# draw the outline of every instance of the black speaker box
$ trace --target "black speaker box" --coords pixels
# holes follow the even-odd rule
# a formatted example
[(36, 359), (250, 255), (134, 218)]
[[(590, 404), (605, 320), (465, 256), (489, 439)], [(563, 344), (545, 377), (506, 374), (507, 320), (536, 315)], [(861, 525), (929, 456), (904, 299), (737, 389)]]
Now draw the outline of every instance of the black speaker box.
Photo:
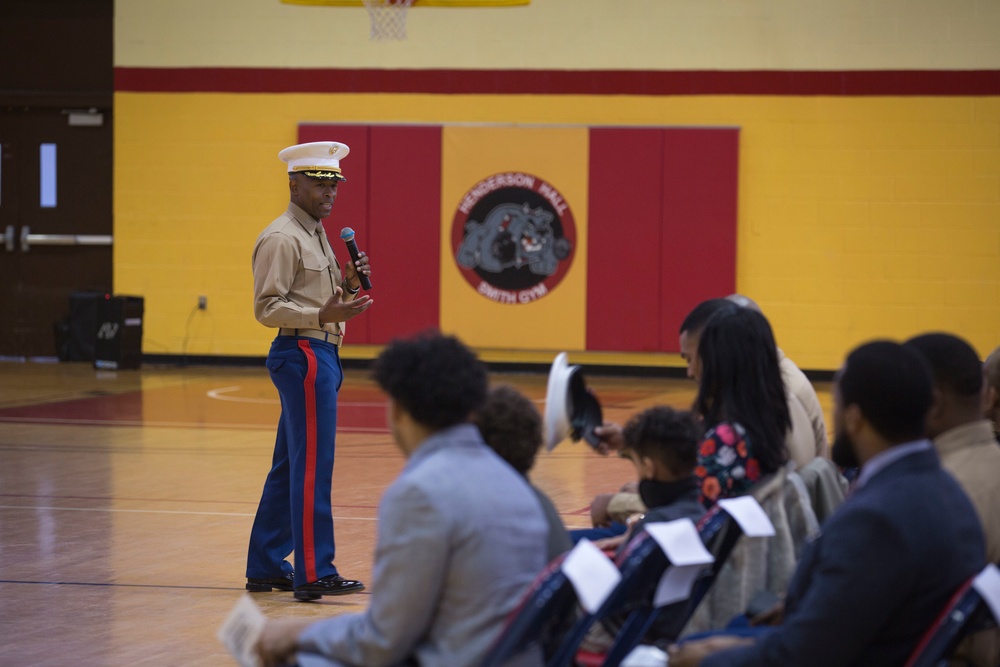
[(135, 296), (114, 296), (97, 301), (96, 309), (96, 339), (94, 351), (94, 367), (101, 369), (136, 369), (141, 365), (142, 349), (142, 333), (144, 306), (144, 298)]

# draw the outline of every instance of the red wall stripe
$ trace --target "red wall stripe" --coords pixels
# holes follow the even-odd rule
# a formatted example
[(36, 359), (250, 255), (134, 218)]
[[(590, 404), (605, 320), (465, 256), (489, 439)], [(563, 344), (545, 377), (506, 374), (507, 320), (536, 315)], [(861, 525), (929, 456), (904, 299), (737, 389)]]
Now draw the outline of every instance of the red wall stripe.
[(736, 261), (739, 131), (735, 129), (664, 129), (663, 173), (661, 189), (663, 198), (662, 271), (662, 306), (661, 351), (679, 351), (678, 330), (683, 319), (694, 306), (705, 299), (725, 296), (734, 293), (736, 288)]
[(308, 340), (300, 340), (298, 345), (305, 355), (307, 362), (307, 372), (304, 382), (304, 395), (306, 418), (306, 453), (303, 487), (303, 517), (302, 521), (304, 560), (306, 571), (306, 582), (317, 582), (315, 552), (314, 517), (315, 486), (317, 451), (317, 431), (315, 381), (317, 370), (317, 362)]
[(361, 69), (215, 68), (142, 68), (120, 67), (115, 69), (115, 90), (121, 92), (344, 93), (510, 94), (679, 95), (964, 96), (1000, 96), (1000, 70), (754, 71), (545, 70)]

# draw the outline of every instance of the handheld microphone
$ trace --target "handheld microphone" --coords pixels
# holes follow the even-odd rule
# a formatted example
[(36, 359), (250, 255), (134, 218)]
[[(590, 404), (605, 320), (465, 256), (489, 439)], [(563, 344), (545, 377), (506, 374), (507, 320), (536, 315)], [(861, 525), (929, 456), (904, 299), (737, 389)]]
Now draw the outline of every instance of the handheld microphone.
[(349, 227), (345, 227), (341, 231), (340, 235), (346, 246), (356, 270), (361, 283), (361, 287), (366, 290), (370, 290), (372, 287), (369, 277), (363, 273), (358, 268), (359, 264), (359, 250), (355, 240), (355, 233), (353, 229)]

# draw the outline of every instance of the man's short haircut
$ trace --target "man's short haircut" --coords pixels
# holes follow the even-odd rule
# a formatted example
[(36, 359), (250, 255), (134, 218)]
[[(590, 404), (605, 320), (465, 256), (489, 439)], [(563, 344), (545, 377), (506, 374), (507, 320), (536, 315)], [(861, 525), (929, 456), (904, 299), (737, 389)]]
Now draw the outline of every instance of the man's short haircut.
[(695, 334), (700, 334), (711, 316), (732, 303), (728, 300), (724, 298), (715, 298), (701, 302), (691, 310), (680, 325), (679, 334), (686, 332), (690, 335)]
[(626, 447), (632, 450), (640, 457), (648, 457), (664, 464), (675, 474), (680, 476), (691, 474), (697, 465), (698, 446), (703, 435), (703, 430), (690, 412), (677, 410), (663, 405), (645, 410), (631, 418), (624, 428), (623, 433)]
[(474, 414), (473, 421), (479, 429), (485, 442), (516, 470), (526, 476), (534, 464), (536, 456), (542, 443), (542, 418), (532, 401), (515, 388), (507, 385), (500, 385), (489, 390), (485, 402)]
[(372, 376), (379, 386), (420, 424), (438, 430), (468, 421), (470, 414), (484, 403), (487, 389), (487, 372), (484, 365), (469, 348), (456, 338), (431, 331), (408, 339), (396, 340), (389, 344), (374, 362)]
[(933, 402), (933, 377), (928, 364), (916, 350), (895, 342), (880, 340), (861, 345), (849, 354), (839, 377), (839, 388), (843, 406), (857, 405), (863, 415), (880, 435), (895, 445), (924, 437), (926, 416)]
[(936, 332), (913, 337), (903, 344), (920, 353), (928, 363), (932, 371), (935, 384), (940, 391), (958, 396), (978, 399), (982, 389), (983, 378), (982, 367), (978, 354), (968, 342), (952, 334)]

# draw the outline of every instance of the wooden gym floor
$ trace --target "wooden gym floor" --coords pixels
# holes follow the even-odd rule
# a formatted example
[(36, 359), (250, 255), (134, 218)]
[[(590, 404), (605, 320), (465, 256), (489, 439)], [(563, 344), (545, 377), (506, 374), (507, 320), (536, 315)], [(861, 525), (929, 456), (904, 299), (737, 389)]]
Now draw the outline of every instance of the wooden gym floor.
[[(246, 543), (269, 462), (280, 406), (264, 368), (147, 366), (133, 371), (97, 371), (85, 363), (40, 364), (0, 363), (0, 628), (0, 665), (62, 666), (173, 665), (234, 665), (214, 634), (244, 589)], [(363, 370), (348, 370), (341, 397), (333, 498), (338, 568), (343, 575), (371, 584), (376, 508), (382, 492), (404, 463), (384, 425), (384, 399)], [(566, 442), (550, 453), (540, 453), (531, 479), (550, 495), (568, 527), (589, 526), (588, 503), (596, 493), (614, 490), (635, 475), (627, 460), (596, 455), (582, 443)], [(587, 376), (588, 383), (604, 405), (605, 418), (623, 423), (635, 411), (656, 404), (689, 407), (695, 386), (688, 380)], [(362, 594), (297, 604), (289, 593), (254, 594), (254, 598), (268, 616), (321, 617), (364, 610), (371, 589)], [(493, 374), (492, 382), (516, 385), (544, 408), (545, 374)], [(829, 410), (829, 391), (824, 385), (819, 396)]]

